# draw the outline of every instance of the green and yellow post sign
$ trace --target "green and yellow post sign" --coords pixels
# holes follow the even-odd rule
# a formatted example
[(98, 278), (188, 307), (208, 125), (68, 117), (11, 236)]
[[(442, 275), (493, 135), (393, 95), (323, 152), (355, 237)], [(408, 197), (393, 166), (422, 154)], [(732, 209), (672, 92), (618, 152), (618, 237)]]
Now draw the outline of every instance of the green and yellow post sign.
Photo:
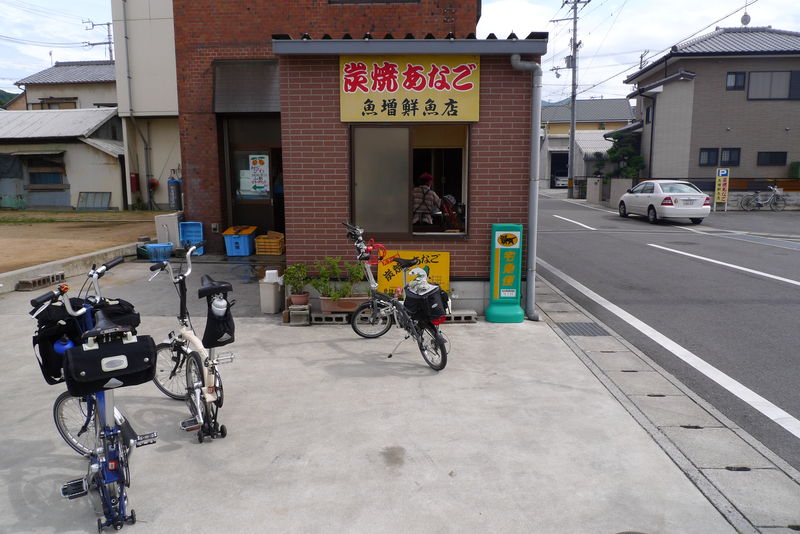
[(479, 118), (479, 107), (480, 55), (397, 55), (371, 56), (340, 56), (340, 119), (344, 122), (477, 122)]
[(489, 304), (486, 311), (486, 321), (500, 323), (515, 323), (524, 321), (524, 311), (520, 305), (521, 299), (522, 249), (522, 225), (516, 224), (492, 224), (492, 238), (490, 278), (491, 286)]

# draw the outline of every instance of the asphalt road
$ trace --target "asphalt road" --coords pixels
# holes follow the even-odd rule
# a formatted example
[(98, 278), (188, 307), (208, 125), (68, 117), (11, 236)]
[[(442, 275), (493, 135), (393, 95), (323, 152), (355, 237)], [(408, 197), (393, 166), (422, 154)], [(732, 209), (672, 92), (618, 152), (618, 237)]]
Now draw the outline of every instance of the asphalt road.
[[(797, 386), (800, 376), (796, 353), (800, 296), (800, 212), (713, 213), (700, 225), (667, 222), (652, 226), (640, 217), (620, 218), (615, 211), (589, 206), (584, 202), (544, 198), (540, 200), (538, 253), (540, 274), (583, 306), (793, 466), (800, 469), (800, 397)], [(754, 398), (763, 405), (772, 418), (753, 408)], [(782, 416), (789, 430), (774, 421)], [(623, 310), (623, 314), (608, 311), (615, 306)], [(623, 321), (624, 311), (633, 316)], [(575, 288), (579, 282), (589, 290)]]

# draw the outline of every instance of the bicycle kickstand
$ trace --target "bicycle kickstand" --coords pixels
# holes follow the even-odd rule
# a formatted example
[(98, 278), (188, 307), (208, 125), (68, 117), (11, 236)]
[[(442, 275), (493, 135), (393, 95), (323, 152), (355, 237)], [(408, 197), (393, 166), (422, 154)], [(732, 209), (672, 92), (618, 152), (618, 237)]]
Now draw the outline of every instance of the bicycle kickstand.
[(407, 340), (410, 336), (411, 335), (406, 334), (404, 338), (399, 341), (395, 346), (393, 350), (388, 354), (387, 358), (392, 358), (393, 354), (397, 349), (403, 341)]

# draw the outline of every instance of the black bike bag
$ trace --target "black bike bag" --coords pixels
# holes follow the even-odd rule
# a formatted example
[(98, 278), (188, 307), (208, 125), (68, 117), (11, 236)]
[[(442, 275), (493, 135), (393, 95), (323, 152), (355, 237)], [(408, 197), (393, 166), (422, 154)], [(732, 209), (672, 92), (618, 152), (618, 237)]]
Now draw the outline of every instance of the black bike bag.
[(433, 285), (425, 294), (415, 293), (410, 287), (406, 287), (406, 293), (404, 302), (404, 306), (412, 318), (418, 321), (423, 321), (428, 322), (443, 317), (449, 313), (449, 295), (437, 285)]
[(151, 381), (154, 377), (156, 364), (156, 350), (154, 341), (150, 336), (140, 335), (127, 335), (121, 338), (98, 343), (94, 338), (83, 344), (66, 350), (64, 361), (64, 376), (68, 391), (74, 396), (83, 396), (105, 390), (136, 385)]

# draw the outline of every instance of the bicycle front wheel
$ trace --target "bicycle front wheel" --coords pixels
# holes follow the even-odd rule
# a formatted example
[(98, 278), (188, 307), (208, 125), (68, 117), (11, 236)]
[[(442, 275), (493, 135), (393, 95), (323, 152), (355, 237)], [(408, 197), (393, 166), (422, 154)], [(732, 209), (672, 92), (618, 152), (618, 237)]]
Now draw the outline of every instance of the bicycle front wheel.
[(59, 434), (73, 450), (86, 457), (95, 452), (98, 445), (98, 436), (94, 412), (95, 406), (93, 402), (87, 402), (86, 398), (73, 396), (66, 390), (56, 398), (53, 409), (54, 421)]
[(359, 335), (365, 338), (376, 338), (381, 336), (388, 332), (392, 325), (393, 321), (392, 307), (390, 303), (379, 300), (371, 300), (360, 305), (353, 314), (351, 320), (351, 325), (354, 331)]
[[(199, 415), (205, 423), (207, 419), (207, 410), (203, 391), (204, 379), (203, 366), (200, 355), (196, 352), (191, 352), (186, 360), (186, 402), (190, 410), (192, 416), (197, 418)], [(199, 407), (196, 395), (197, 390), (200, 395), (199, 402)]]
[(771, 210), (776, 211), (782, 211), (786, 206), (786, 201), (784, 197), (780, 196), (776, 196), (771, 199), (770, 206)]
[(171, 343), (162, 343), (156, 346), (157, 353), (156, 368), (153, 381), (158, 389), (170, 398), (178, 400), (186, 399), (185, 357), (182, 351), (175, 349)]
[(418, 343), (419, 349), (425, 361), (430, 367), (436, 371), (444, 369), (447, 363), (447, 349), (443, 340), (435, 326), (431, 325), (427, 325), (419, 331)]

